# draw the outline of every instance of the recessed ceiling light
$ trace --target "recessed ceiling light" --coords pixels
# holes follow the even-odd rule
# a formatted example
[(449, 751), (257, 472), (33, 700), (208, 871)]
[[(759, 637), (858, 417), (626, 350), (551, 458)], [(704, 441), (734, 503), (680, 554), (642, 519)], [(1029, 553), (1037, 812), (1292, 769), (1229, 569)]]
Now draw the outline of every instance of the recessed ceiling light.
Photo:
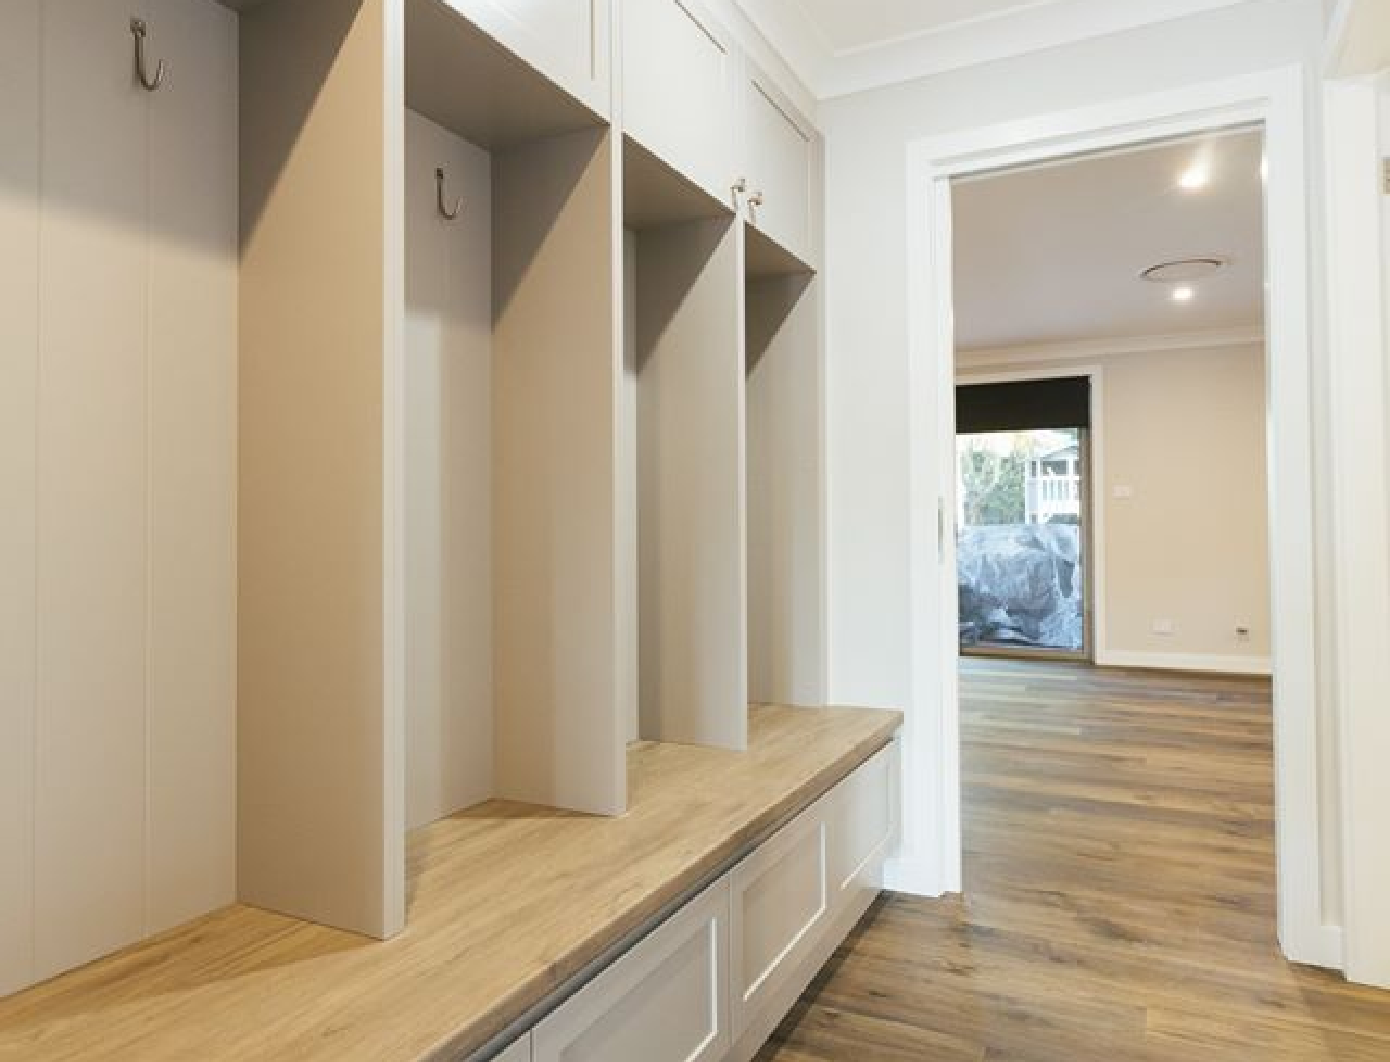
[(1182, 285), (1175, 288), (1172, 293), (1172, 299), (1176, 302), (1181, 303), (1191, 301), (1196, 293), (1191, 286)]
[(1178, 186), (1182, 189), (1188, 191), (1196, 191), (1204, 188), (1210, 183), (1211, 175), (1209, 166), (1204, 162), (1196, 162), (1187, 168), (1178, 178)]
[(1142, 271), (1139, 275), (1142, 280), (1158, 283), (1185, 283), (1209, 277), (1227, 266), (1230, 258), (1219, 255), (1206, 255), (1202, 256), (1161, 262)]

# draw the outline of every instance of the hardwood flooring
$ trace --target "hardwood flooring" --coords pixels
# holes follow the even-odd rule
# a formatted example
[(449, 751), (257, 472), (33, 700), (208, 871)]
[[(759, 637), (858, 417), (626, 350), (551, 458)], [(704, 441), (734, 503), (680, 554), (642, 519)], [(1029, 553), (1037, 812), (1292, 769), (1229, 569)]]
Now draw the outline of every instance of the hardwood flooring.
[(1347, 985), (1334, 973), (1290, 965), (1280, 957), (1275, 939), (1270, 686), (1261, 680), (1089, 669), (1075, 665), (974, 659), (962, 663), (965, 897), (940, 902), (893, 895), (880, 899), (758, 1057), (763, 1062), (1390, 1062), (1390, 994)]

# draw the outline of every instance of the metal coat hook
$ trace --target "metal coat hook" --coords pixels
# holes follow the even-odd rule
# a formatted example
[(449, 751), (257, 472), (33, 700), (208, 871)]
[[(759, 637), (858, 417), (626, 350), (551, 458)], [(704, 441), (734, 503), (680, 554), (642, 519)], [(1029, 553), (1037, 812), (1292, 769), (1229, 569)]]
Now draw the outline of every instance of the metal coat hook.
[(447, 206), (445, 196), (445, 170), (441, 167), (436, 169), (437, 204), (440, 215), (447, 220), (452, 221), (456, 219), (462, 211), (464, 204), (463, 197), (459, 198), (452, 209)]
[(135, 41), (135, 63), (137, 76), (142, 86), (149, 92), (154, 92), (162, 86), (166, 71), (165, 61), (161, 59), (158, 63), (153, 78), (148, 75), (148, 66), (145, 53), (145, 47), (148, 30), (146, 22), (137, 16), (130, 19), (130, 29)]

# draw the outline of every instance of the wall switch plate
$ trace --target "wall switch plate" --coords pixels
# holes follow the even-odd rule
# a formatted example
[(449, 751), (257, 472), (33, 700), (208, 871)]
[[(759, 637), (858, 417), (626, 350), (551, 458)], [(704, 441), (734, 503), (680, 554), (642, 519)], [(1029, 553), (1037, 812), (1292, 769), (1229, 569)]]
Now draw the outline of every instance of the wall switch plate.
[(1134, 488), (1129, 485), (1116, 485), (1113, 489), (1113, 498), (1120, 500), (1127, 500), (1134, 498)]
[(1176, 630), (1175, 622), (1170, 619), (1154, 619), (1152, 626), (1152, 632), (1157, 635), (1169, 636), (1174, 634)]

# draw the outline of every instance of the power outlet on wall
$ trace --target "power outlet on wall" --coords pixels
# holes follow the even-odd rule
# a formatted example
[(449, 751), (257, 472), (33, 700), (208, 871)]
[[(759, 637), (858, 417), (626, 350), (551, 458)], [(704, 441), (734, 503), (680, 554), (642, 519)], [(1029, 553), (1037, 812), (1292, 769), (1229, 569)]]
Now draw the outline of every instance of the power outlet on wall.
[(1238, 642), (1249, 642), (1252, 632), (1250, 626), (1246, 624), (1238, 624), (1235, 628), (1235, 636)]
[(1172, 636), (1176, 631), (1176, 625), (1172, 619), (1154, 619), (1152, 625), (1152, 631), (1155, 635), (1166, 636)]

